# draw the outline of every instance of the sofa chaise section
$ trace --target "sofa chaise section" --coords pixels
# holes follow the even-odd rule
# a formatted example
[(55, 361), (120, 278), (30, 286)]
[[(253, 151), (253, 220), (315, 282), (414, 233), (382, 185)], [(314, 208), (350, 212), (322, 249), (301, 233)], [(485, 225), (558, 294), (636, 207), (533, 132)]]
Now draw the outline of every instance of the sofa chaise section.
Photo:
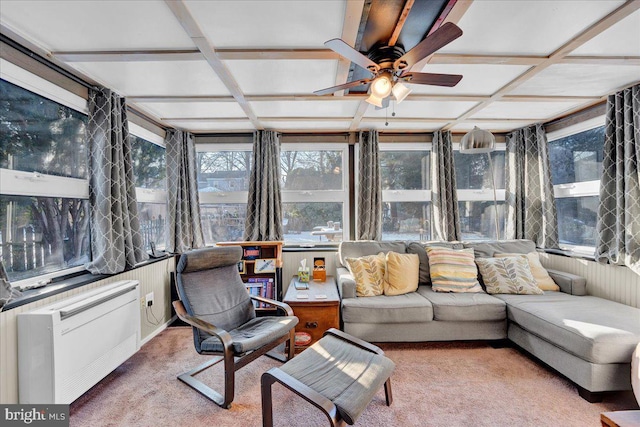
[(599, 400), (598, 392), (630, 389), (630, 363), (632, 354), (640, 339), (640, 310), (615, 302), (592, 296), (577, 296), (559, 292), (548, 292), (539, 296), (515, 295), (496, 295), (506, 303), (509, 323), (508, 336), (510, 340), (564, 375), (580, 387), (580, 394), (589, 401)]

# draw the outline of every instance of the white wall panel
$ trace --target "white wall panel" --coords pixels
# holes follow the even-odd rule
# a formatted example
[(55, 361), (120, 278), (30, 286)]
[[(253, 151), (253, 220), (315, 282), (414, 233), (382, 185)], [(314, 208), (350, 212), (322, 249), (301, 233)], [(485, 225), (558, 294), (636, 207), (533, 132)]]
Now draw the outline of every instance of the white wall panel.
[(543, 265), (548, 268), (564, 271), (585, 277), (587, 281), (587, 294), (600, 297), (618, 302), (638, 308), (640, 308), (640, 275), (635, 274), (632, 270), (626, 267), (602, 264), (583, 259), (550, 254), (540, 253), (541, 259)]
[(154, 292), (154, 304), (151, 308), (160, 325), (154, 325), (148, 322), (145, 310), (141, 308), (141, 340), (144, 342), (163, 329), (165, 324), (170, 320), (171, 312), (170, 272), (174, 269), (174, 258), (169, 259), (138, 268), (88, 285), (0, 313), (0, 371), (2, 375), (0, 379), (0, 403), (5, 404), (18, 403), (18, 375), (17, 332), (17, 315), (70, 297), (121, 280), (138, 280), (140, 284), (140, 294), (143, 299), (148, 292)]

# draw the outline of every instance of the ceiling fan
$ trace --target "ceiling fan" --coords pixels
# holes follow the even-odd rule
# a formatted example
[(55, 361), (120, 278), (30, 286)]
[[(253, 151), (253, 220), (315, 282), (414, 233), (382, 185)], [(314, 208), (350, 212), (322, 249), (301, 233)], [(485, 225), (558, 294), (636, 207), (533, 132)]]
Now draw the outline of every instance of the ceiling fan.
[(371, 78), (360, 79), (335, 86), (315, 91), (315, 95), (326, 95), (337, 91), (371, 83), (371, 94), (366, 101), (378, 107), (383, 107), (383, 102), (388, 105), (388, 96), (392, 93), (399, 104), (411, 91), (404, 83), (453, 87), (462, 79), (462, 75), (412, 72), (410, 70), (413, 65), (448, 44), (462, 35), (462, 30), (453, 23), (445, 23), (439, 28), (407, 52), (399, 46), (382, 46), (371, 50), (366, 56), (353, 48), (341, 39), (337, 38), (323, 43), (329, 48), (359, 66), (371, 72)]

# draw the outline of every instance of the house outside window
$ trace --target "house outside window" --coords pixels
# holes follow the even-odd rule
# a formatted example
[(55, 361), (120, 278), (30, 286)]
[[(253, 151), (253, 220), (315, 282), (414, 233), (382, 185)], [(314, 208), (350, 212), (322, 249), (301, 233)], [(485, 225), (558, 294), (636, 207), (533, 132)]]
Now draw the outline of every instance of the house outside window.
[(196, 144), (197, 158), (197, 174), (202, 226), (206, 244), (211, 245), (221, 241), (242, 241), (245, 223), (249, 181), (252, 162), (252, 144), (236, 144), (204, 143)]
[(2, 60), (0, 87), (0, 255), (12, 285), (21, 286), (63, 274), (83, 270), (83, 265), (90, 260), (89, 203), (87, 148), (85, 132), (87, 121), (87, 101), (6, 61)]
[(348, 145), (343, 143), (332, 143), (314, 144), (312, 149), (308, 144), (296, 143), (282, 143), (281, 148), (281, 167), (284, 239), (286, 243), (300, 244), (309, 243), (327, 243), (338, 242), (349, 236), (348, 213), (348, 178), (347, 167)]
[(595, 249), (597, 216), (599, 200), (599, 190), (602, 167), (604, 140), (604, 115), (548, 134), (550, 162), (558, 220), (559, 241), (561, 249), (592, 255)]
[(404, 240), (423, 241), (430, 240), (430, 229), (431, 225), (430, 204), (431, 195), (430, 186), (430, 143), (380, 143), (380, 159), (383, 207), (382, 218), (382, 240)]

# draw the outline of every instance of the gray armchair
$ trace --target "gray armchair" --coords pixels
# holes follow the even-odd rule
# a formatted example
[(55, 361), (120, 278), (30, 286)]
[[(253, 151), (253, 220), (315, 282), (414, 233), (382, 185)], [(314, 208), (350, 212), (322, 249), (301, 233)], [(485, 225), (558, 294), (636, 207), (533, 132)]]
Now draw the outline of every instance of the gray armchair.
[[(209, 248), (191, 251), (182, 255), (176, 268), (176, 284), (180, 300), (172, 302), (179, 318), (193, 327), (194, 342), (196, 350), (199, 354), (216, 356), (211, 360), (177, 377), (179, 379), (225, 409), (230, 407), (234, 397), (235, 372), (260, 356), (265, 354), (279, 345), (288, 341), (288, 353), (286, 360), (294, 356), (294, 332), (298, 319), (287, 304), (248, 294), (237, 269), (237, 263), (241, 260), (242, 250), (239, 246)], [(219, 393), (195, 378), (195, 375), (220, 362), (224, 362), (224, 394)], [(276, 307), (285, 316), (273, 316), (257, 317), (251, 299), (267, 303)], [(275, 357), (284, 362), (285, 357)]]

